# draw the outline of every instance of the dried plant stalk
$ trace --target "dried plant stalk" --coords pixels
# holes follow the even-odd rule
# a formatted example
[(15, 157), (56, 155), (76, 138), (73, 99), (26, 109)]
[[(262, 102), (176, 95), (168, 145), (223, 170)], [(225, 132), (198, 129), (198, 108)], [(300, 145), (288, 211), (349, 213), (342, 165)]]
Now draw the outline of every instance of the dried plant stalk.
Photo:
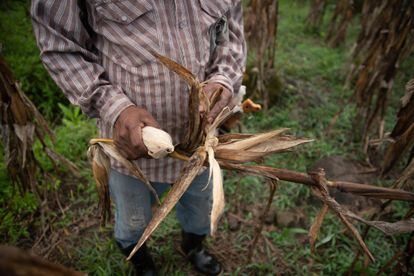
[(414, 24), (414, 7), (411, 0), (392, 0), (388, 1), (375, 1), (379, 3), (372, 6), (372, 13), (363, 21), (363, 28), (357, 42), (353, 56), (353, 63), (346, 82), (355, 86), (354, 95), (357, 111), (355, 122), (356, 133), (364, 143), (364, 148), (367, 149), (369, 138), (373, 129), (378, 129), (379, 137), (383, 138), (382, 127), (388, 99), (391, 93), (395, 76), (400, 63), (411, 52), (412, 48)]
[(347, 29), (349, 24), (352, 19), (354, 10), (354, 0), (339, 0), (336, 5), (331, 20), (327, 33), (326, 40), (329, 46), (333, 47), (337, 47), (345, 42), (347, 33)]
[[(245, 27), (246, 39), (250, 50), (255, 56), (255, 62), (253, 71), (257, 71), (257, 77), (253, 93), (257, 93), (263, 98), (263, 108), (267, 111), (269, 104), (269, 89), (273, 89), (267, 85), (276, 75), (275, 64), (275, 56), (278, 21), (278, 0), (250, 0), (246, 8), (245, 17)], [(250, 74), (254, 72), (249, 72)]]
[[(406, 92), (405, 96), (401, 100), (401, 108), (398, 113), (398, 119), (394, 128), (390, 136), (394, 139), (394, 142), (389, 146), (385, 156), (384, 161), (382, 167), (382, 174), (385, 174), (391, 170), (397, 162), (403, 156), (405, 152), (409, 152), (411, 148), (414, 150), (414, 78), (407, 83), (406, 88)], [(408, 178), (411, 171), (408, 167), (402, 177)], [(413, 160), (413, 156), (408, 156)]]
[(48, 125), (46, 121), (26, 95), (22, 91), (17, 81), (15, 80), (11, 71), (3, 59), (0, 56), (0, 93), (1, 131), (5, 152), (5, 158), (6, 168), (11, 179), (20, 188), (21, 192), (29, 190), (33, 192), (40, 201), (42, 197), (38, 190), (38, 175), (40, 165), (35, 156), (32, 148), (36, 138), (40, 141), (46, 154), (52, 162), (56, 169), (58, 169), (57, 164), (62, 164), (69, 169), (75, 177), (80, 177), (79, 171), (75, 165), (64, 157), (47, 146), (45, 140), (48, 135), (54, 144), (55, 137)]
[[(298, 172), (285, 169), (275, 168), (266, 166), (238, 164), (224, 161), (225, 160), (218, 160), (221, 168), (228, 170), (232, 170), (257, 176), (267, 177), (267, 178), (284, 180), (290, 182), (303, 184), (312, 187), (318, 185), (308, 174)], [(357, 195), (381, 199), (388, 199), (405, 201), (414, 202), (414, 193), (402, 190), (382, 187), (374, 185), (361, 184), (357, 183), (340, 181), (327, 181), (326, 186), (337, 189), (343, 192), (350, 193)]]
[(317, 32), (319, 32), (320, 28), (322, 24), (326, 6), (326, 0), (313, 0), (310, 7), (309, 14), (308, 14), (306, 27), (308, 31)]
[(361, 247), (370, 259), (371, 261), (375, 260), (372, 254), (361, 237), (358, 231), (348, 220), (345, 214), (347, 210), (343, 210), (341, 206), (330, 196), (326, 184), (326, 180), (324, 176), (324, 173), (321, 169), (319, 172), (311, 175), (317, 184), (318, 182), (318, 187), (314, 188), (315, 193), (324, 203), (326, 205), (338, 216), (354, 237), (358, 242)]

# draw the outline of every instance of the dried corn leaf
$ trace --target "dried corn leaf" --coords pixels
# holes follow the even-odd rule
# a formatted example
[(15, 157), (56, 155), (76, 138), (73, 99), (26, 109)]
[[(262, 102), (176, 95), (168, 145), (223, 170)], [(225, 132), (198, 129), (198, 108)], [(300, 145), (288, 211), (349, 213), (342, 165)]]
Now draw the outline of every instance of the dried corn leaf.
[(320, 229), (326, 214), (328, 210), (328, 205), (324, 204), (323, 208), (322, 209), (318, 214), (313, 223), (309, 231), (309, 237), (311, 252), (314, 253), (315, 253), (315, 243), (317, 239), (319, 232)]
[(160, 54), (155, 52), (151, 52), (157, 59), (169, 69), (176, 73), (177, 74), (186, 81), (189, 86), (194, 86), (198, 84), (199, 83), (195, 75), (194, 75), (186, 68), (174, 61)]
[[(7, 170), (12, 181), (17, 183), (22, 192), (29, 189), (37, 196), (39, 200), (43, 201), (48, 193), (40, 193), (37, 184), (38, 173), (40, 165), (33, 151), (32, 146), (36, 138), (42, 143), (43, 149), (54, 164), (56, 160), (54, 156), (59, 156), (58, 162), (68, 166), (75, 176), (79, 175), (77, 168), (65, 158), (46, 146), (45, 137), (47, 134), (54, 143), (55, 138), (47, 123), (31, 101), (26, 96), (21, 89), (19, 83), (15, 80), (11, 71), (8, 67), (4, 60), (0, 56), (0, 114), (1, 112), (0, 120), (5, 153), (5, 161)], [(42, 171), (45, 178), (47, 173)]]
[(98, 144), (106, 154), (119, 162), (123, 167), (127, 168), (129, 172), (144, 183), (154, 196), (158, 204), (160, 204), (159, 198), (155, 190), (149, 181), (138, 167), (131, 161), (125, 158), (118, 150), (112, 140), (108, 141), (104, 139), (92, 139), (90, 142), (91, 145), (95, 145)]
[(26, 96), (20, 88), (20, 87), (19, 83), (15, 83), (16, 87), (18, 87), (17, 92), (24, 103), (31, 116), (35, 121), (38, 126), (36, 129), (36, 134), (41, 141), (43, 145), (44, 143), (42, 136), (48, 135), (51, 139), (54, 144), (56, 142), (56, 138), (54, 133), (53, 132), (50, 128), (47, 122), (30, 99)]
[(397, 115), (398, 119), (390, 136), (396, 138), (403, 134), (413, 123), (414, 113), (414, 79), (411, 79), (406, 86), (406, 91), (405, 95), (401, 99), (401, 107)]
[(155, 52), (151, 52), (161, 63), (184, 79), (190, 87), (189, 106), (189, 126), (188, 131), (185, 138), (185, 142), (181, 146), (182, 149), (188, 152), (192, 153), (198, 146), (202, 142), (204, 127), (206, 127), (202, 124), (200, 114), (200, 106), (204, 106), (205, 110), (209, 109), (208, 99), (204, 97), (204, 93), (202, 93), (202, 89), (203, 85), (198, 80), (190, 71), (181, 65), (170, 59)]
[(136, 252), (143, 244), (157, 227), (173, 208), (178, 201), (190, 185), (199, 172), (203, 165), (206, 158), (206, 153), (204, 149), (198, 149), (193, 155), (190, 159), (185, 165), (181, 172), (180, 176), (174, 184), (171, 189), (165, 197), (163, 201), (162, 205), (157, 208), (153, 217), (144, 231), (140, 239), (126, 260), (130, 260)]
[(355, 119), (355, 135), (361, 134), (361, 139), (364, 143), (364, 149), (367, 149), (371, 133), (376, 128), (381, 139), (383, 135), (384, 114), (385, 115), (393, 85), (394, 80), (397, 73), (398, 65), (411, 53), (414, 36), (412, 36), (414, 21), (414, 7), (411, 0), (390, 0), (388, 1), (371, 1), (366, 10), (371, 14), (363, 17), (362, 23), (362, 28), (353, 52), (353, 63), (347, 78), (347, 84), (351, 84), (355, 83), (355, 89), (352, 98), (356, 102), (357, 112)]
[(237, 150), (221, 149), (219, 150), (215, 150), (215, 155), (217, 159), (228, 161), (244, 163), (248, 162), (257, 161), (261, 161), (263, 158), (264, 154), (261, 152), (241, 151)]
[(299, 145), (307, 143), (314, 141), (313, 139), (304, 139), (298, 138), (291, 136), (284, 136), (280, 137), (275, 137), (261, 143), (248, 149), (248, 151), (253, 152), (261, 152), (267, 154), (275, 153), (279, 152), (283, 152)]
[(241, 140), (242, 139), (250, 138), (250, 137), (254, 136), (254, 134), (244, 133), (226, 133), (228, 134), (219, 135), (217, 138), (219, 139), (219, 143), (222, 144), (224, 144)]
[(22, 160), (20, 165), (21, 167), (25, 167), (26, 163), (26, 156), (28, 149), (31, 149), (34, 141), (34, 137), (35, 125), (31, 123), (28, 123), (24, 125), (15, 124), (13, 125), (14, 129), (14, 132), (19, 139), (21, 143), (21, 148), (22, 156), (21, 160)]
[(224, 149), (231, 150), (243, 150), (248, 149), (253, 147), (277, 136), (288, 130), (288, 128), (281, 128), (283, 129), (274, 130), (266, 133), (258, 134), (252, 136), (248, 138), (231, 143), (226, 144), (217, 146), (216, 150)]
[(401, 174), (400, 176), (394, 184), (393, 187), (401, 189), (408, 179), (414, 176), (414, 158), (413, 158), (408, 165)]
[(410, 148), (414, 146), (414, 121), (409, 128), (400, 136), (396, 139), (394, 143), (392, 143), (388, 149), (384, 158), (383, 169), (383, 173), (385, 173), (389, 171), (396, 163), (401, 157), (404, 153), (410, 150)]
[(414, 79), (413, 79), (407, 83), (406, 88), (406, 93), (402, 100), (402, 106), (398, 113), (398, 119), (394, 128), (390, 136), (394, 138), (394, 142), (388, 147), (383, 163), (382, 168), (382, 173), (384, 174), (390, 171), (401, 157), (407, 152), (414, 146), (414, 97), (411, 95), (414, 95)]
[(100, 145), (96, 144), (89, 147), (88, 152), (88, 156), (92, 164), (92, 170), (97, 189), (98, 194), (99, 198), (99, 204), (98, 204), (100, 211), (101, 225), (105, 225), (105, 224), (110, 217), (110, 203), (109, 186), (108, 184), (110, 172), (110, 161), (107, 155), (103, 151)]

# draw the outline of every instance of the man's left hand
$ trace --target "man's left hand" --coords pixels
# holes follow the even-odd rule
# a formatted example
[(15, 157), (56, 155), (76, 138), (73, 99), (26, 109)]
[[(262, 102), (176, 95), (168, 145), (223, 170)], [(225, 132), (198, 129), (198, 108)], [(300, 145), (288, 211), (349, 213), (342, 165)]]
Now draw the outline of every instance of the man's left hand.
[(211, 100), (214, 92), (219, 89), (222, 88), (223, 90), (218, 100), (207, 115), (207, 121), (211, 124), (214, 120), (225, 107), (228, 106), (231, 108), (233, 107), (229, 106), (232, 98), (232, 94), (230, 90), (229, 90), (224, 86), (222, 84), (218, 83), (211, 82), (206, 84), (203, 89), (203, 92), (207, 94), (207, 97)]

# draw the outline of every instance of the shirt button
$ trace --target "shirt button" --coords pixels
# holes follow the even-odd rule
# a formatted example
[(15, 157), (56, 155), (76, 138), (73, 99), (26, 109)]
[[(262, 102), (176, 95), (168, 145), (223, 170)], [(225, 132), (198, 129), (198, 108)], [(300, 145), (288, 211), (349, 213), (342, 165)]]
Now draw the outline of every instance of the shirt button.
[(121, 17), (121, 20), (124, 22), (126, 22), (128, 18), (127, 19), (127, 15), (126, 17), (125, 15)]
[(186, 27), (187, 26), (187, 22), (185, 20), (180, 22), (179, 23), (179, 28), (182, 29)]

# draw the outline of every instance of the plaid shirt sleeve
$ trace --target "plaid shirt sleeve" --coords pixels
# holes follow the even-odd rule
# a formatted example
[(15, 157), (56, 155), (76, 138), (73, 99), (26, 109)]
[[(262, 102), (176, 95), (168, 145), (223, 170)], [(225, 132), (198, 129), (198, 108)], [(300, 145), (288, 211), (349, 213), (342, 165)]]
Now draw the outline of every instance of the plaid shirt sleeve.
[(105, 70), (98, 62), (99, 57), (90, 50), (87, 46), (90, 41), (90, 36), (82, 24), (79, 15), (80, 10), (77, 4), (77, 0), (61, 0), (57, 1), (33, 0), (31, 7), (31, 15), (35, 34), (38, 46), (41, 52), (41, 59), (50, 74), (54, 80), (63, 91), (71, 103), (79, 106), (85, 114), (93, 118), (99, 118), (108, 124), (113, 125), (121, 111), (127, 107), (133, 104), (120, 87), (112, 85), (105, 77)]

